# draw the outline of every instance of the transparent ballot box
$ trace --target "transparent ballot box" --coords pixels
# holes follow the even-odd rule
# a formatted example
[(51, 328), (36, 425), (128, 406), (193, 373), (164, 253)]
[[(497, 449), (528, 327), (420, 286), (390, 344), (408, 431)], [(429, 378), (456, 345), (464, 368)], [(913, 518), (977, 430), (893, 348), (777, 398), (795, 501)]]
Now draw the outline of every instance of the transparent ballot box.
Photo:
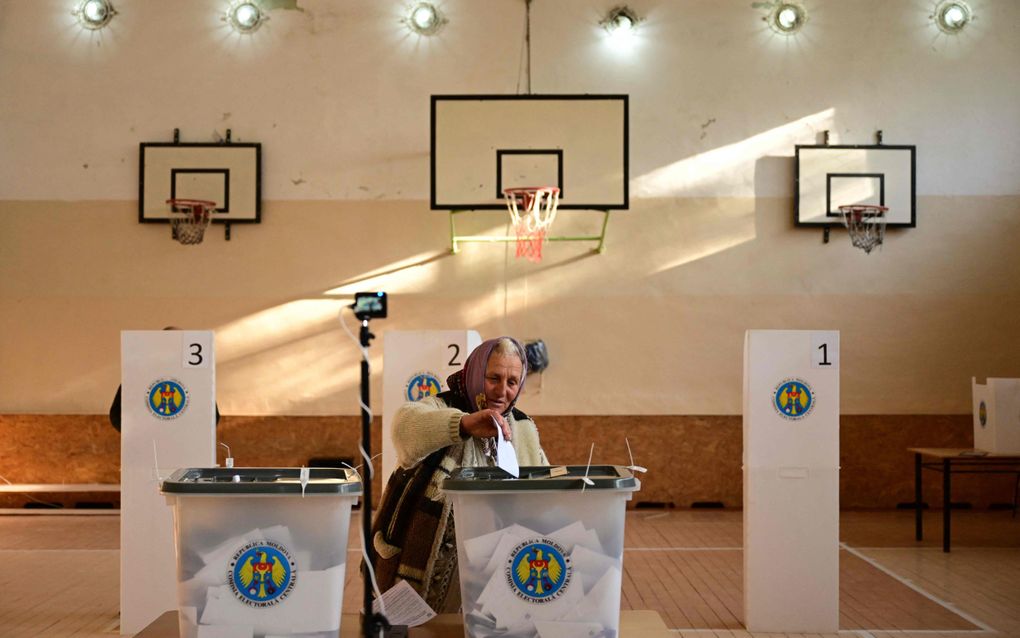
[(465, 633), (468, 638), (513, 637), (557, 638), (562, 637), (614, 638), (618, 636), (626, 503), (641, 484), (626, 467), (604, 466), (521, 467), (519, 480), (496, 467), (459, 467), (442, 486), (453, 502)]
[(339, 632), (351, 510), (363, 490), (359, 476), (350, 470), (326, 468), (195, 468), (178, 470), (160, 486), (173, 513), (177, 568), (180, 638), (227, 636), (231, 638), (258, 638), (292, 636), (307, 638), (335, 638)]

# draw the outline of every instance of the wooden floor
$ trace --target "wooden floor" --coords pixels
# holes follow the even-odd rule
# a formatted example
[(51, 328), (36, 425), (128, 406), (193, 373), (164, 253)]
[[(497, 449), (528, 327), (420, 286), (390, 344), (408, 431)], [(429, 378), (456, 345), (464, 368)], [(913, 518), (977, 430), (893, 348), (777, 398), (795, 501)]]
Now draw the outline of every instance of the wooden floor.
[[(1020, 636), (1020, 518), (1014, 520), (1008, 512), (963, 512), (954, 515), (954, 545), (951, 555), (941, 552), (938, 514), (926, 516), (926, 542), (914, 543), (911, 512), (844, 512), (841, 518), (840, 595), (840, 636), (915, 638), (958, 638), (988, 636)], [(108, 638), (117, 634), (119, 551), (117, 516), (16, 516), (0, 516), (0, 562), (5, 586), (0, 594), (0, 635), (6, 637), (49, 637)], [(628, 512), (622, 604), (625, 609), (654, 609), (679, 637), (758, 636), (742, 630), (742, 594), (741, 513), (736, 511)], [(361, 586), (356, 571), (360, 544), (354, 517), (343, 605), (344, 612), (356, 612), (360, 606)]]

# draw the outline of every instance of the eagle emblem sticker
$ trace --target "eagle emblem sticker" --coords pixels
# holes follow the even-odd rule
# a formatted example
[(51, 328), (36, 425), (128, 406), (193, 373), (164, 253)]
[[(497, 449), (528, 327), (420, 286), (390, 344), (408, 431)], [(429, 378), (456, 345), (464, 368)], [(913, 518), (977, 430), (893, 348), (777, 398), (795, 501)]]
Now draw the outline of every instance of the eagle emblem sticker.
[(251, 607), (266, 607), (276, 605), (287, 597), (294, 588), (296, 575), (295, 565), (288, 550), (280, 544), (270, 541), (263, 540), (248, 543), (235, 552), (230, 562), (228, 572), (228, 580), (231, 591), (242, 602)]
[(570, 584), (572, 572), (571, 560), (561, 546), (548, 538), (538, 538), (521, 542), (511, 551), (507, 561), (506, 578), (511, 590), (520, 599), (534, 603), (545, 603), (559, 598), (566, 590)]
[(789, 420), (800, 420), (810, 413), (814, 406), (815, 400), (814, 394), (811, 388), (805, 381), (795, 378), (783, 380), (776, 388), (773, 395), (773, 406), (780, 415)]
[(162, 419), (174, 419), (184, 412), (188, 404), (189, 394), (185, 387), (175, 379), (161, 379), (149, 386), (147, 397), (147, 406), (152, 414)]
[(417, 373), (409, 379), (406, 388), (406, 400), (414, 402), (430, 397), (438, 395), (441, 391), (441, 385), (437, 376), (431, 372), (427, 371)]

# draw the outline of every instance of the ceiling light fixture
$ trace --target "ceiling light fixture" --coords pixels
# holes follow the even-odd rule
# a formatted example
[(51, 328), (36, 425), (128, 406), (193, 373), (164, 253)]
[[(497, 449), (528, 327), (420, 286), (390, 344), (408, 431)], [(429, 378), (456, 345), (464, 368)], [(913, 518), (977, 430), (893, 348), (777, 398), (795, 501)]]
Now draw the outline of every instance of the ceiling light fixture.
[(764, 19), (774, 32), (784, 35), (793, 35), (799, 31), (807, 20), (807, 14), (804, 8), (797, 4), (789, 2), (775, 2), (771, 7), (771, 11)]
[(117, 13), (109, 0), (82, 0), (77, 4), (75, 10), (71, 12), (78, 20), (80, 25), (85, 28), (91, 30), (97, 30), (106, 26)]
[(623, 36), (632, 34), (637, 25), (641, 20), (635, 12), (630, 8), (626, 6), (617, 6), (609, 11), (606, 16), (599, 24), (612, 36)]
[(942, 32), (952, 35), (960, 33), (973, 18), (973, 14), (969, 6), (961, 0), (944, 0), (936, 6), (935, 11), (931, 17)]
[(229, 4), (224, 20), (237, 32), (243, 34), (250, 34), (256, 31), (268, 18), (257, 3), (249, 0), (235, 0)]
[(403, 21), (411, 31), (419, 35), (426, 36), (430, 36), (436, 34), (448, 21), (435, 6), (427, 2), (420, 2), (412, 7), (408, 15)]

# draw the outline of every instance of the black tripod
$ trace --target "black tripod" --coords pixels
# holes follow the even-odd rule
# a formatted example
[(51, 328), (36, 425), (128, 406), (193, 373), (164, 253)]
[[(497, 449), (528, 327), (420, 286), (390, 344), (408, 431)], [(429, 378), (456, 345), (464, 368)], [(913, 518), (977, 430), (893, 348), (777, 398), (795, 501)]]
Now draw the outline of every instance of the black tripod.
[[(371, 465), (371, 415), (369, 409), (369, 363), (366, 351), (375, 335), (369, 331), (369, 318), (364, 316), (361, 320), (359, 339), (364, 355), (361, 362), (361, 381), (362, 447), (364, 451), (366, 468), (365, 477), (368, 479), (363, 482), (362, 518), (363, 541), (366, 545), (364, 553), (369, 554), (369, 545), (372, 541), (372, 477), (373, 471)], [(364, 593), (362, 620), (362, 635), (366, 638), (379, 638), (380, 634), (386, 638), (407, 637), (407, 628), (403, 626), (392, 627), (384, 615), (372, 611), (373, 591), (368, 563), (363, 563), (362, 570)]]

